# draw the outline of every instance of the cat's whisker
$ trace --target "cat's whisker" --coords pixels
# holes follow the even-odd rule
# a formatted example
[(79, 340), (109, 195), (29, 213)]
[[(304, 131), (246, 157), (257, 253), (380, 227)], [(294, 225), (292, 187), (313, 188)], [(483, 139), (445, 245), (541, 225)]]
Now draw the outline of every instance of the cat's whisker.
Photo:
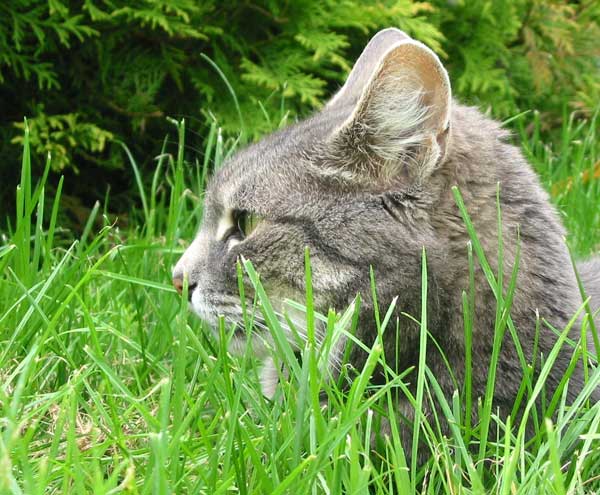
[[(298, 322), (291, 320), (294, 325), (293, 331), (290, 327), (285, 314), (275, 311), (275, 313), (279, 320), (282, 327), (290, 333), (296, 333), (306, 343), (308, 340), (308, 333), (306, 328), (298, 324)], [(335, 345), (330, 350), (330, 352), (327, 358), (326, 364), (333, 366), (335, 372), (339, 372), (341, 370), (342, 362), (340, 356), (339, 357), (340, 352), (335, 350)], [(320, 329), (320, 325), (315, 325), (315, 343), (321, 354), (323, 351), (323, 346), (326, 337)]]

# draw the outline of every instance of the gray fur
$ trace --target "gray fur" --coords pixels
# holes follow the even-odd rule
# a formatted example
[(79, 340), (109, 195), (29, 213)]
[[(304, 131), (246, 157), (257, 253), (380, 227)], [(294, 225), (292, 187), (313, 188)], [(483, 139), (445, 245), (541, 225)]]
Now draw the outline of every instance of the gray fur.
[[(374, 145), (386, 124), (398, 124), (398, 114), (371, 116), (372, 92), (387, 100), (396, 113), (397, 102), (415, 88), (385, 86), (380, 77), (388, 57), (408, 39), (402, 32), (385, 30), (365, 50), (347, 82), (333, 102), (311, 118), (273, 134), (237, 153), (213, 178), (207, 191), (202, 230), (174, 270), (174, 278), (182, 279), (186, 273), (193, 288), (192, 307), (202, 318), (214, 323), (220, 313), (232, 321), (240, 321), (235, 261), (241, 256), (251, 260), (279, 308), (286, 297), (302, 299), (304, 291), (304, 247), (310, 247), (317, 309), (325, 313), (331, 307), (342, 311), (359, 292), (362, 297), (359, 338), (370, 346), (375, 334), (368, 267), (374, 267), (380, 308), (386, 308), (396, 296), (400, 333), (398, 350), (395, 337), (385, 342), (389, 364), (397, 361), (399, 371), (417, 364), (419, 327), (401, 312), (419, 317), (421, 306), (421, 250), (426, 247), (429, 274), (428, 328), (444, 351), (460, 384), (464, 374), (464, 341), (461, 292), (469, 290), (467, 253), (468, 235), (450, 189), (458, 185), (492, 267), (497, 272), (497, 227), (496, 190), (499, 182), (503, 222), (504, 262), (505, 281), (510, 277), (520, 232), (521, 258), (517, 287), (511, 313), (527, 360), (531, 363), (537, 314), (558, 329), (563, 329), (582, 303), (564, 239), (565, 231), (540, 182), (518, 149), (507, 142), (507, 133), (497, 122), (453, 100), (447, 109), (450, 126), (444, 125), (439, 100), (426, 101), (433, 89), (423, 82), (422, 108), (433, 118), (421, 121), (419, 143), (399, 149), (410, 135)], [(481, 270), (477, 268), (473, 349), (474, 397), (484, 394), (493, 340), (496, 302)], [(510, 413), (523, 374), (512, 340), (507, 334), (501, 350), (494, 401), (503, 416)], [(236, 244), (215, 238), (220, 219), (226, 210), (248, 210), (264, 218), (250, 236)], [(600, 260), (578, 265), (594, 308), (600, 307)], [(455, 388), (434, 345), (429, 345), (427, 361), (448, 397)], [(438, 59), (416, 47), (418, 57), (405, 68), (403, 59), (392, 63), (400, 75), (423, 63), (443, 72)], [(558, 358), (546, 386), (551, 393), (566, 372), (571, 353), (566, 347)], [(542, 324), (538, 351), (546, 357), (556, 340), (555, 334)], [(582, 386), (582, 372), (577, 369), (568, 391), (572, 400)], [(392, 141), (397, 159), (377, 152)], [(350, 357), (359, 368), (365, 357), (358, 349)], [(406, 417), (413, 417), (409, 403), (401, 402), (398, 407)], [(435, 73), (433, 87), (442, 89), (444, 72)], [(265, 355), (261, 338), (256, 338), (257, 355)], [(418, 132), (409, 126), (406, 133)]]

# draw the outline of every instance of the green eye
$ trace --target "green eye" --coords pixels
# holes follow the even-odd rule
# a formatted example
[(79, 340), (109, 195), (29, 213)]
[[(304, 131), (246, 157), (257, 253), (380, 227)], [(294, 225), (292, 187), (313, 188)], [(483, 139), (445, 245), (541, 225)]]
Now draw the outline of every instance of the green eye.
[(248, 211), (239, 211), (236, 216), (237, 222), (237, 226), (240, 232), (244, 238), (250, 235), (256, 228), (258, 224), (262, 219), (257, 215)]

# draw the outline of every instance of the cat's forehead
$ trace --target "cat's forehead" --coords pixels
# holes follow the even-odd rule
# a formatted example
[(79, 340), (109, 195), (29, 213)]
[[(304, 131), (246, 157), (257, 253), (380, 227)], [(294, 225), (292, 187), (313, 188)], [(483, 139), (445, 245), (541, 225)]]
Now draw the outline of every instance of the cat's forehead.
[(283, 129), (239, 151), (218, 170), (211, 181), (208, 191), (211, 201), (225, 208), (236, 208), (241, 203), (256, 210), (277, 204), (297, 194), (310, 194), (310, 189), (315, 186), (314, 170), (310, 169), (311, 161), (335, 126), (337, 122), (342, 120), (342, 115), (319, 114), (299, 124)]
[(237, 203), (249, 201), (263, 189), (268, 189), (274, 193), (290, 186), (297, 182), (302, 172), (301, 166), (293, 166), (299, 160), (291, 143), (285, 143), (276, 147), (266, 145), (262, 141), (240, 151), (225, 163), (223, 167), (215, 173), (210, 185), (208, 193), (213, 201), (217, 202), (224, 207), (235, 207)]

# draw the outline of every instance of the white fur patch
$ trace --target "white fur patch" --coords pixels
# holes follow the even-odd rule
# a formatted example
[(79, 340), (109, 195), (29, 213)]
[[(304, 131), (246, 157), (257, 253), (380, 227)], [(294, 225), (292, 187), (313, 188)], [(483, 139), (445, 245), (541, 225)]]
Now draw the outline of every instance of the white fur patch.
[(190, 304), (194, 312), (198, 315), (200, 319), (204, 320), (212, 326), (218, 326), (218, 321), (215, 317), (210, 306), (206, 304), (202, 293), (198, 290), (194, 290), (191, 295)]
[(260, 373), (260, 384), (263, 395), (269, 399), (273, 399), (279, 382), (279, 372), (272, 357), (269, 357), (264, 360)]
[(233, 211), (230, 209), (226, 209), (223, 213), (219, 221), (216, 234), (216, 240), (222, 241), (229, 230), (234, 227), (233, 215)]

